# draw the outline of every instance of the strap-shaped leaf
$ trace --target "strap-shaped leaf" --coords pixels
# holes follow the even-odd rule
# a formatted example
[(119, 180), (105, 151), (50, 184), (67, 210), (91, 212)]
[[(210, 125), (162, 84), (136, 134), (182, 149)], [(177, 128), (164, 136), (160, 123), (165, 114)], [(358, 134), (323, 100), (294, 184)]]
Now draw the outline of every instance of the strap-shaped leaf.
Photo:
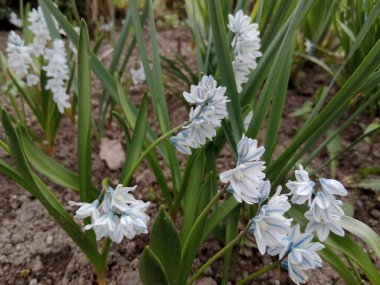
[(163, 207), (160, 207), (159, 213), (156, 218), (152, 227), (151, 235), (150, 240), (151, 248), (160, 261), (162, 265), (171, 284), (176, 284), (177, 277), (179, 270), (180, 264), (181, 250), (179, 237), (176, 228), (169, 215), (168, 215)]
[(145, 285), (168, 285), (169, 283), (168, 279), (166, 275), (163, 267), (160, 261), (148, 245), (144, 250), (140, 257), (139, 262), (139, 272), (141, 281)]
[(377, 256), (379, 260), (380, 258), (380, 238), (378, 234), (368, 226), (362, 222), (358, 220), (348, 216), (343, 216), (340, 222), (341, 226), (346, 230), (350, 232), (358, 237), (367, 243), (375, 253)]
[(329, 246), (325, 245), (325, 249), (319, 252), (323, 259), (329, 263), (339, 274), (345, 282), (346, 284), (355, 285), (361, 284), (356, 280), (354, 276), (343, 261), (342, 261), (340, 257), (336, 255), (332, 249)]
[(199, 195), (203, 181), (205, 165), (205, 153), (203, 148), (197, 155), (191, 169), (189, 176), (188, 182), (184, 196), (183, 217), (183, 223), (181, 233), (181, 243), (183, 243), (187, 237), (194, 222), (196, 211), (197, 210), (196, 206), (198, 202)]
[(136, 123), (129, 147), (127, 157), (125, 162), (121, 173), (120, 178), (121, 183), (125, 185), (129, 184), (133, 174), (130, 171), (132, 167), (141, 155), (141, 151), (143, 147), (148, 123), (147, 116), (148, 118), (147, 109), (147, 99), (145, 95), (141, 104), (137, 118)]
[(91, 157), (91, 81), (91, 77), (88, 57), (89, 45), (89, 40), (87, 28), (85, 22), (82, 20), (81, 27), (78, 54), (78, 134), (77, 138), (78, 158), (79, 188), (79, 190), (81, 201), (90, 202), (90, 193), (92, 188)]
[(212, 33), (215, 46), (215, 51), (222, 85), (227, 87), (227, 91), (226, 93), (231, 102), (227, 103), (227, 108), (234, 136), (236, 141), (239, 141), (244, 130), (242, 114), (240, 105), (234, 73), (233, 71), (231, 54), (227, 39), (225, 28), (226, 27), (223, 18), (220, 1), (218, 0), (208, 0), (208, 7)]
[[(149, 30), (151, 39), (152, 59), (153, 70), (151, 71), (150, 65), (147, 57), (148, 53), (144, 39), (144, 34), (142, 30), (141, 21), (139, 20), (136, 0), (130, 1), (132, 13), (132, 21), (135, 31), (135, 36), (137, 41), (139, 52), (144, 68), (147, 83), (149, 88), (154, 110), (160, 126), (161, 131), (164, 133), (168, 132), (170, 129), (169, 115), (164, 92), (164, 88), (160, 57), (158, 50), (157, 38), (157, 34), (155, 29), (152, 2), (151, 0), (147, 0), (149, 12)], [(180, 183), (181, 176), (180, 178), (179, 164), (173, 147), (169, 142), (165, 142), (168, 156), (170, 169), (172, 175), (174, 192), (178, 190)]]

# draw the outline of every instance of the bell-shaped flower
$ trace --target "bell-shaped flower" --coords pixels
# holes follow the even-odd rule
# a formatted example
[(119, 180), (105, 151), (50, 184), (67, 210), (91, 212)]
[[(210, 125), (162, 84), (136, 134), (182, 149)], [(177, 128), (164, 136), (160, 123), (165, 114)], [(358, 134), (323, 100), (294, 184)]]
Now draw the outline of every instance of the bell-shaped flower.
[(243, 201), (249, 204), (258, 203), (261, 197), (259, 186), (262, 184), (265, 177), (264, 173), (262, 171), (264, 167), (264, 162), (255, 162), (247, 165), (243, 164), (238, 165), (236, 168), (226, 171), (220, 174), (220, 178), (221, 182), (226, 183), (231, 183), (230, 188), (229, 186), (228, 191), (232, 193), (237, 201), (240, 203)]
[(140, 203), (134, 204), (131, 206), (129, 210), (124, 212), (121, 216), (120, 220), (119, 229), (128, 239), (132, 239), (137, 235), (144, 233), (144, 234), (148, 233), (147, 224), (149, 222), (150, 218), (145, 212), (149, 206), (149, 203), (144, 203), (140, 201)]
[(288, 219), (284, 217), (285, 212), (289, 210), (291, 206), (290, 205), (287, 200), (287, 196), (277, 194), (271, 198), (268, 203), (262, 207), (258, 215), (252, 219), (252, 224), (249, 230), (255, 237), (258, 248), (261, 254), (265, 254), (267, 246), (271, 247), (276, 245), (282, 242), (283, 238), (287, 236), (290, 231), (290, 227), (292, 219)]
[(114, 238), (115, 234), (113, 233), (117, 231), (117, 227), (119, 223), (120, 222), (118, 217), (111, 211), (109, 212), (104, 214), (97, 219), (91, 224), (86, 225), (84, 228), (86, 230), (92, 229), (95, 231), (96, 235), (96, 239), (99, 240), (102, 238), (107, 236), (111, 238)]
[(319, 180), (322, 188), (323, 192), (334, 198), (334, 196), (332, 195), (346, 196), (348, 192), (347, 191), (343, 185), (338, 181), (333, 179), (320, 178)]
[(285, 248), (287, 250), (282, 251), (279, 257), (280, 260), (287, 254), (287, 258), (282, 262), (288, 270), (290, 278), (297, 284), (304, 283), (307, 281), (307, 277), (304, 271), (316, 268), (322, 266), (322, 260), (317, 252), (323, 249), (324, 247), (321, 243), (317, 242), (311, 242), (313, 238), (313, 235), (309, 233), (305, 233), (301, 234), (299, 224), (297, 224), (292, 230), (288, 238), (288, 244)]
[(237, 146), (238, 158), (238, 164), (249, 162), (251, 162), (258, 161), (264, 153), (266, 149), (262, 146), (257, 148), (258, 142), (257, 144), (257, 140), (246, 137), (243, 133), (243, 135)]
[(309, 221), (305, 230), (307, 232), (316, 232), (320, 241), (322, 241), (322, 242), (326, 240), (328, 236), (330, 231), (339, 236), (340, 236), (344, 237), (345, 233), (339, 222), (341, 218), (341, 216), (333, 214), (330, 217), (329, 221), (327, 222), (322, 219), (318, 220), (320, 221), (315, 220), (313, 215), (312, 215), (310, 211), (305, 212), (305, 216)]
[(286, 184), (287, 188), (291, 191), (292, 197), (291, 199), (292, 203), (297, 204), (302, 204), (306, 202), (307, 201), (309, 201), (309, 205), (310, 207), (312, 195), (314, 191), (314, 187), (315, 183), (309, 179), (308, 173), (303, 169), (302, 165), (299, 165), (299, 170), (296, 170), (295, 173), (296, 181), (290, 181)]
[(137, 187), (138, 186), (129, 187), (125, 187), (121, 184), (118, 184), (116, 188), (114, 189), (115, 190), (111, 189), (110, 190), (112, 194), (111, 203), (110, 205), (113, 211), (121, 213), (129, 209), (131, 203), (137, 203), (135, 202), (140, 200), (136, 200), (134, 196), (129, 193), (129, 192), (134, 191)]
[(98, 211), (99, 204), (99, 200), (95, 200), (91, 203), (78, 202), (70, 201), (69, 200), (69, 205), (72, 206), (80, 206), (80, 208), (76, 211), (76, 215), (73, 217), (79, 219), (84, 219), (91, 216), (92, 222), (99, 218), (99, 209)]

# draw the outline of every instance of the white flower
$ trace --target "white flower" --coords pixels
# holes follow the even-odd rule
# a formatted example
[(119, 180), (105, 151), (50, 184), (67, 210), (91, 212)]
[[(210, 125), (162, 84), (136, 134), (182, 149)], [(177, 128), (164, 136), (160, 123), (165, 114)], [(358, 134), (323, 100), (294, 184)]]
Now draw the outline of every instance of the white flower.
[(139, 200), (134, 199), (134, 196), (129, 193), (137, 188), (137, 186), (131, 187), (123, 187), (123, 185), (119, 183), (115, 189), (115, 190), (111, 189), (112, 193), (112, 196), (111, 207), (114, 211), (122, 213), (126, 211), (130, 208), (129, 204), (134, 203)]
[(263, 186), (265, 175), (262, 171), (264, 168), (264, 162), (254, 162), (246, 165), (244, 164), (240, 164), (235, 168), (224, 172), (220, 174), (220, 178), (221, 182), (226, 183), (230, 182), (231, 184), (227, 191), (231, 192), (235, 198), (240, 204), (243, 201), (248, 204), (258, 203), (261, 199), (262, 195), (261, 188)]
[(26, 79), (27, 81), (27, 85), (31, 87), (32, 86), (36, 86), (39, 82), (39, 77), (37, 75), (33, 74), (28, 74)]
[(250, 139), (243, 134), (243, 135), (237, 146), (238, 161), (237, 166), (233, 169), (228, 170), (220, 174), (220, 180), (224, 183), (231, 183), (228, 191), (232, 193), (237, 201), (240, 203), (243, 201), (248, 204), (258, 203), (263, 200), (263, 196), (267, 196), (267, 192), (269, 192), (268, 187), (270, 188), (270, 183), (264, 181), (265, 177), (264, 170), (265, 170), (264, 161), (260, 161), (260, 158), (265, 151), (264, 147), (257, 147), (257, 140)]
[(150, 203), (145, 203), (140, 201), (132, 205), (129, 210), (125, 211), (121, 217), (119, 226), (119, 230), (129, 239), (131, 239), (140, 234), (144, 234), (148, 233), (147, 224), (151, 218), (145, 213)]
[(243, 10), (239, 10), (235, 15), (228, 15), (229, 19), (228, 27), (235, 35), (231, 43), (233, 49), (234, 59), (232, 63), (238, 91), (240, 93), (242, 89), (242, 85), (248, 81), (248, 76), (252, 70), (256, 69), (257, 65), (256, 59), (262, 56), (260, 50), (260, 41), (258, 27), (257, 23), (251, 23), (251, 20), (249, 16), (243, 14)]
[(64, 42), (61, 40), (54, 40), (51, 48), (47, 48), (45, 51), (44, 57), (47, 62), (47, 66), (43, 66), (43, 70), (45, 70), (46, 74), (49, 78), (47, 81), (45, 88), (52, 91), (54, 100), (60, 112), (60, 113), (64, 113), (64, 108), (70, 108), (71, 104), (68, 102), (70, 98), (66, 91), (66, 85), (65, 81), (69, 79), (69, 69), (67, 65), (67, 59)]
[(172, 136), (170, 139), (170, 141), (177, 149), (179, 151), (182, 153), (189, 155), (191, 155), (192, 151), (191, 153), (190, 145), (188, 144), (189, 140), (189, 132), (185, 130), (175, 135), (177, 136)]
[(99, 218), (99, 209), (98, 211), (99, 204), (99, 200), (95, 200), (91, 203), (87, 203), (81, 202), (78, 203), (73, 201), (69, 201), (69, 205), (72, 206), (80, 206), (80, 208), (76, 211), (76, 215), (73, 217), (79, 219), (84, 219), (90, 216), (93, 222)]
[(295, 176), (297, 181), (289, 181), (286, 185), (289, 190), (291, 190), (291, 194), (293, 195), (291, 199), (292, 203), (298, 204), (302, 204), (306, 202), (307, 201), (309, 201), (309, 207), (310, 205), (315, 183), (309, 179), (308, 172), (303, 169), (302, 165), (299, 165), (299, 170), (295, 170)]
[(19, 28), (21, 28), (23, 24), (22, 20), (19, 18), (18, 17), (16, 13), (15, 12), (11, 12), (10, 14), (9, 21), (10, 23)]
[(99, 240), (104, 237), (108, 236), (109, 237), (115, 242), (119, 243), (122, 240), (119, 241), (118, 226), (119, 222), (120, 224), (120, 219), (111, 211), (104, 214), (97, 219), (91, 224), (85, 226), (84, 229), (87, 230), (92, 229), (95, 231), (96, 235), (96, 239)]
[(321, 243), (317, 242), (311, 242), (313, 238), (313, 235), (309, 233), (300, 234), (300, 227), (298, 223), (292, 230), (289, 235), (282, 240), (281, 245), (271, 249), (271, 251), (274, 255), (279, 254), (279, 259), (283, 259), (286, 254), (287, 258), (281, 263), (287, 270), (288, 268), (290, 278), (297, 284), (304, 283), (307, 281), (307, 277), (303, 271), (316, 268), (322, 266), (322, 260), (317, 252), (323, 249), (324, 247)]
[(136, 85), (143, 83), (146, 79), (146, 78), (143, 65), (141, 61), (140, 60), (139, 65), (140, 67), (137, 69), (130, 68), (130, 73), (132, 77), (133, 84)]
[(212, 76), (203, 76), (203, 77), (197, 86), (192, 85), (189, 93), (184, 91), (183, 95), (186, 101), (196, 106), (191, 108), (189, 116), (189, 124), (183, 127), (184, 130), (175, 136), (171, 137), (170, 141), (177, 149), (179, 151), (186, 154), (191, 154), (190, 148), (198, 148), (205, 144), (207, 140), (211, 140), (216, 134), (216, 128), (221, 127), (221, 121), (228, 116), (226, 105), (228, 101), (227, 97), (225, 96), (226, 88), (224, 87), (217, 87), (217, 83)]
[(247, 137), (243, 134), (243, 135), (237, 146), (238, 160), (238, 164), (258, 161), (264, 153), (266, 149), (262, 146), (258, 148), (257, 145), (257, 141), (256, 139), (252, 139)]
[(41, 7), (36, 8), (38, 9), (32, 9), (29, 13), (28, 20), (30, 24), (28, 28), (33, 34), (34, 35), (33, 42), (32, 47), (33, 45), (33, 51), (34, 55), (38, 57), (39, 56), (44, 54), (44, 50), (47, 44), (47, 42), (51, 40), (51, 38), (46, 21), (45, 20)]
[(311, 54), (313, 52), (314, 48), (314, 46), (312, 42), (308, 39), (306, 39), (304, 45), (305, 43), (305, 52), (309, 54)]
[(341, 207), (342, 203), (341, 201), (329, 196), (323, 192), (318, 192), (311, 205), (309, 211), (305, 212), (305, 217), (310, 221), (307, 226), (306, 231), (308, 232), (312, 232), (316, 231), (320, 240), (323, 241), (327, 239), (330, 230), (334, 233), (340, 236), (344, 236), (344, 231), (340, 225), (339, 222), (344, 213)]
[(290, 231), (290, 227), (292, 219), (285, 219), (284, 214), (289, 210), (291, 206), (287, 200), (289, 198), (285, 195), (279, 195), (280, 191), (278, 191), (269, 201), (267, 204), (262, 207), (258, 215), (255, 216), (252, 220), (252, 224), (249, 230), (255, 237), (258, 248), (261, 254), (265, 254), (267, 246), (272, 247), (277, 245), (281, 243), (283, 239)]
[(331, 197), (334, 195), (346, 196), (348, 192), (347, 191), (343, 185), (338, 181), (333, 179), (330, 179), (320, 178), (319, 181), (321, 185), (323, 191)]
[(140, 200), (135, 199), (129, 192), (133, 191), (136, 187), (124, 187), (120, 184), (114, 189), (110, 187), (103, 196), (103, 201), (99, 204), (99, 200), (96, 200), (90, 204), (91, 203), (76, 203), (69, 200), (69, 205), (81, 206), (76, 212), (75, 218), (83, 219), (88, 217), (92, 217), (92, 223), (85, 226), (84, 230), (94, 229), (97, 240), (108, 236), (114, 243), (120, 243), (125, 235), (129, 239), (131, 239), (137, 235), (148, 232), (147, 228), (147, 224), (150, 220), (149, 216), (145, 213), (150, 203), (146, 203)]
[(29, 66), (31, 65), (32, 61), (30, 57), (30, 48), (24, 45), (24, 41), (13, 31), (11, 31), (8, 37), (7, 46), (6, 53), (7, 51), (7, 56), (8, 64), (11, 68), (17, 77), (21, 78), (25, 77), (28, 73)]

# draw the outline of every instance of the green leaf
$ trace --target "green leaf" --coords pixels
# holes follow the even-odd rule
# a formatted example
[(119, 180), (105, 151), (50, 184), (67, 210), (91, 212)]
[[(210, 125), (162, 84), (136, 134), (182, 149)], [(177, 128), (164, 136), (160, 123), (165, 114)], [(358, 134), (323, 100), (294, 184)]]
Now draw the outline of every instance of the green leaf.
[(319, 253), (323, 259), (329, 263), (334, 269), (342, 278), (345, 282), (347, 284), (353, 285), (360, 284), (355, 278), (354, 276), (343, 261), (342, 261), (340, 257), (335, 254), (333, 250), (329, 246), (325, 245), (325, 249), (319, 252)]
[(242, 113), (241, 107), (240, 106), (236, 83), (232, 65), (232, 61), (231, 54), (227, 39), (225, 28), (226, 27), (223, 18), (220, 1), (218, 0), (208, 0), (208, 7), (211, 26), (215, 49), (215, 52), (221, 79), (221, 84), (227, 87), (226, 94), (231, 102), (227, 103), (227, 108), (234, 136), (236, 142), (240, 140), (241, 136), (244, 132)]
[(133, 171), (132, 167), (141, 155), (141, 151), (143, 147), (147, 128), (148, 123), (147, 104), (147, 99), (145, 95), (141, 104), (137, 118), (136, 123), (132, 137), (131, 142), (129, 146), (127, 157), (122, 170), (120, 177), (120, 181), (125, 185), (129, 184), (133, 174), (131, 170)]
[(145, 285), (168, 285), (169, 283), (168, 279), (166, 275), (163, 267), (158, 258), (154, 253), (148, 245), (142, 253), (139, 260), (139, 272), (141, 281)]
[[(288, 84), (292, 63), (293, 54), (295, 38), (295, 33), (289, 35), (290, 38), (285, 37), (284, 41), (286, 44), (282, 54), (282, 52), (277, 55), (283, 57), (280, 62), (276, 63), (273, 67), (261, 95), (259, 96), (264, 96), (270, 99), (272, 94), (277, 93), (273, 100), (268, 122), (264, 146), (265, 146), (265, 151), (264, 156), (265, 162), (269, 165), (274, 151), (276, 147), (277, 143), (280, 126), (286, 98), (288, 90), (287, 91)], [(253, 116), (251, 123), (255, 121), (255, 116)], [(254, 114), (259, 111), (256, 107)], [(249, 135), (250, 127), (246, 133)], [(276, 75), (272, 76), (272, 71)]]
[[(132, 21), (135, 31), (135, 35), (138, 45), (139, 53), (144, 69), (150, 93), (149, 93), (152, 100), (154, 110), (158, 120), (162, 133), (167, 133), (170, 129), (170, 125), (168, 111), (165, 97), (163, 79), (159, 51), (158, 53), (157, 34), (155, 29), (154, 20), (153, 9), (151, 0), (147, 0), (149, 12), (149, 31), (151, 39), (151, 46), (153, 71), (151, 71), (150, 65), (147, 57), (148, 53), (145, 43), (144, 34), (142, 30), (141, 22), (139, 19), (137, 7), (137, 1), (130, 1), (132, 17)], [(169, 165), (171, 172), (173, 181), (174, 191), (176, 191), (179, 187), (181, 177), (180, 176), (179, 165), (178, 160), (173, 147), (169, 142), (165, 142), (169, 161)]]
[(375, 232), (368, 226), (362, 222), (358, 220), (348, 216), (343, 216), (340, 221), (341, 226), (346, 230), (350, 232), (358, 237), (367, 243), (375, 253), (377, 256), (379, 260), (380, 258), (380, 239), (379, 235)]
[(188, 180), (188, 182), (184, 196), (183, 213), (183, 222), (181, 234), (181, 243), (183, 243), (187, 237), (193, 224), (195, 217), (196, 211), (197, 209), (195, 205), (198, 205), (198, 201), (199, 195), (203, 181), (204, 172), (205, 166), (205, 152), (203, 148), (200, 152), (198, 152), (194, 162), (192, 165)]
[(162, 265), (171, 284), (177, 284), (176, 281), (179, 269), (180, 263), (181, 250), (179, 237), (176, 228), (169, 215), (168, 215), (163, 207), (160, 207), (159, 213), (156, 218), (153, 225), (150, 238), (150, 242), (152, 250), (160, 261)]
[(354, 261), (361, 269), (366, 275), (372, 284), (378, 284), (380, 279), (380, 275), (377, 269), (367, 254), (365, 253), (360, 245), (354, 241), (347, 235), (345, 237), (341, 237), (335, 236), (331, 234), (325, 243), (341, 252), (346, 255)]
[(78, 134), (77, 140), (78, 156), (79, 187), (79, 190), (81, 201), (90, 202), (90, 195), (92, 187), (91, 158), (91, 78), (88, 53), (89, 49), (89, 40), (87, 28), (85, 22), (82, 21), (81, 26), (78, 55)]
[(370, 190), (372, 191), (379, 192), (380, 190), (380, 178), (366, 178), (358, 183), (358, 187), (366, 190)]
[(80, 248), (90, 261), (94, 267), (97, 273), (104, 273), (105, 269), (105, 265), (100, 256), (94, 243), (86, 237), (79, 226), (75, 222), (69, 213), (67, 212), (59, 201), (51, 191), (31, 170), (23, 153), (21, 143), (19, 137), (21, 130), (19, 127), (17, 133), (12, 124), (6, 111), (2, 109), (1, 116), (4, 129), (9, 141), (10, 152), (24, 181), (21, 185), (40, 201), (54, 219)]

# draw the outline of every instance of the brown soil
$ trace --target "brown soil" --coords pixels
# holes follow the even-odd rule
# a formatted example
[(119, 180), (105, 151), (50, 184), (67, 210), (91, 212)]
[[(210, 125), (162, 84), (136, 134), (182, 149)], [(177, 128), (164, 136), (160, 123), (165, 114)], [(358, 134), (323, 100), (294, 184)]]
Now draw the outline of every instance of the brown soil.
[[(75, 245), (55, 223), (38, 201), (23, 189), (2, 175), (0, 193), (0, 284), (96, 284), (96, 278), (87, 260)], [(360, 143), (351, 151), (339, 159), (339, 168), (337, 179), (345, 181), (349, 191), (348, 201), (352, 203), (355, 209), (355, 217), (367, 223), (380, 235), (380, 206), (378, 197), (373, 193), (356, 188), (352, 178), (357, 176), (358, 170), (362, 167), (380, 164), (379, 140), (372, 149), (366, 142)], [(281, 153), (291, 141), (302, 122), (301, 118), (293, 118), (288, 115), (301, 106), (307, 100), (311, 99), (316, 90), (327, 83), (329, 78), (314, 66), (307, 66), (303, 71), (303, 78), (290, 85), (280, 135), (281, 144), (275, 154)], [(149, 241), (149, 235), (142, 235), (131, 241), (125, 240), (119, 245), (113, 244), (110, 251), (108, 265), (108, 276), (109, 284), (140, 284), (137, 268), (138, 258), (144, 247)], [(68, 168), (76, 171), (76, 130), (68, 118), (63, 118), (56, 141), (56, 151), (55, 158)], [(255, 248), (244, 246), (234, 254), (230, 279), (231, 284), (260, 268), (263, 264), (272, 262), (269, 256), (260, 256)], [(183, 29), (178, 29), (175, 33), (171, 30), (160, 30), (160, 49), (163, 54), (171, 55), (170, 48), (176, 50), (180, 41), (181, 52), (189, 63), (195, 67), (195, 56), (191, 46), (189, 34)], [(139, 199), (149, 200), (154, 192), (160, 198), (160, 191), (156, 184), (154, 177), (147, 164), (143, 163), (134, 176), (134, 181), (138, 186), (136, 193)], [(113, 171), (107, 168), (105, 162), (99, 159), (99, 142), (94, 138), (92, 155), (93, 165), (93, 185), (100, 187), (102, 178), (108, 177), (116, 183), (120, 171)], [(173, 127), (187, 118), (187, 112), (181, 100), (181, 91), (187, 87), (176, 85), (167, 95), (168, 105)], [(309, 284), (342, 284), (338, 276), (326, 263), (323, 268), (309, 273), (310, 279)], [(215, 238), (210, 238), (201, 249), (198, 257), (194, 262), (194, 269), (198, 268), (209, 257), (219, 250), (222, 245)], [(347, 146), (362, 133), (362, 124), (369, 124), (370, 118), (364, 115), (347, 130), (342, 139), (342, 145)], [(216, 284), (220, 282), (222, 263), (220, 259), (204, 273), (198, 284)], [(272, 271), (251, 284), (291, 284), (284, 271)], [(70, 200), (78, 200), (79, 196), (68, 189), (53, 186), (57, 196), (71, 213), (75, 211), (66, 203)], [(112, 122), (105, 131), (104, 137), (124, 141), (122, 131), (116, 122)], [(129, 93), (135, 103), (141, 102), (143, 93), (147, 90), (146, 86), (129, 87)], [(234, 163), (226, 148), (218, 161), (218, 167), (220, 171), (227, 168)], [(100, 84), (94, 78), (93, 85), (95, 116), (98, 112), (97, 96), (101, 91)], [(314, 166), (319, 165), (329, 157), (325, 152), (313, 161)], [(153, 200), (148, 213), (153, 217), (157, 211), (157, 200)], [(4, 52), (7, 33), (1, 33), (0, 38), (0, 48)], [(36, 121), (31, 117), (29, 124), (31, 130), (39, 133)], [(10, 157), (2, 152), (0, 157), (11, 163)], [(150, 121), (156, 130), (157, 126), (153, 116)], [(1, 98), (1, 105), (8, 106), (6, 99)], [(327, 167), (324, 175), (329, 176)], [(259, 137), (259, 141), (263, 142), (263, 137)], [(154, 112), (150, 106), (150, 113)]]

